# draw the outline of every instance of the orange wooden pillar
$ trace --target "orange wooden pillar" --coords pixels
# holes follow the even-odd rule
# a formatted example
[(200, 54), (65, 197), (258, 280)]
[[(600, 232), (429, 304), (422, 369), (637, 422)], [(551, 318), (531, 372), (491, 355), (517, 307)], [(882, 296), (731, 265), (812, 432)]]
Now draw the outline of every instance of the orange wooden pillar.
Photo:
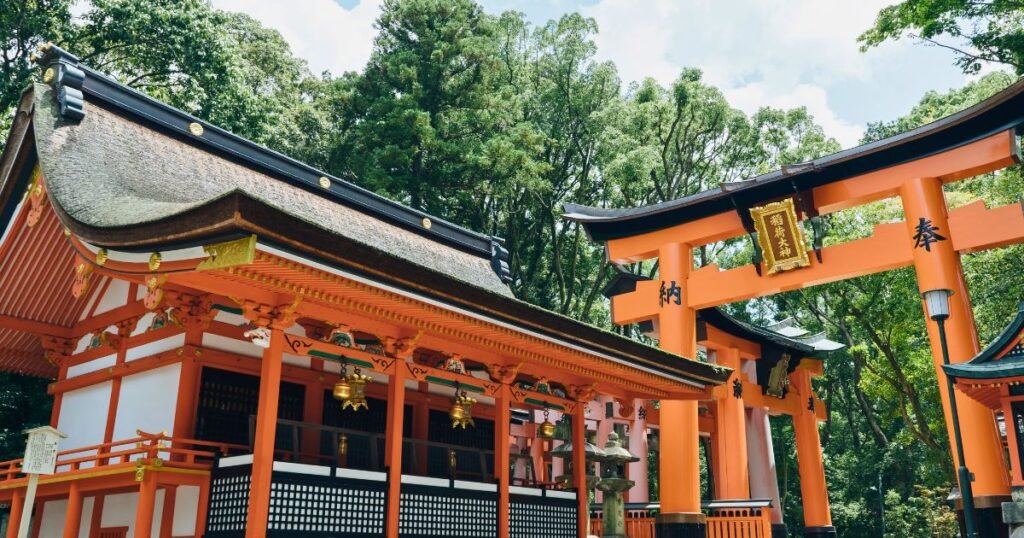
[(589, 523), (589, 491), (587, 485), (587, 474), (588, 469), (585, 454), (586, 434), (585, 411), (587, 402), (581, 400), (577, 405), (572, 417), (572, 473), (577, 496), (577, 537), (582, 538), (587, 538)]
[(733, 369), (733, 375), (724, 388), (723, 395), (717, 402), (717, 423), (713, 449), (713, 458), (719, 471), (715, 483), (717, 498), (722, 499), (750, 499), (750, 490), (746, 432), (746, 416), (742, 392), (734, 387), (733, 383), (741, 378), (739, 349), (731, 348), (722, 348), (715, 351), (717, 364)]
[[(920, 292), (945, 288), (953, 291), (950, 301), (950, 315), (945, 323), (950, 363), (967, 361), (978, 353), (979, 347), (969, 294), (964, 280), (960, 256), (954, 249), (948, 222), (948, 210), (945, 202), (941, 181), (935, 178), (915, 178), (907, 181), (900, 190), (907, 226), (907, 240), (911, 248)], [(993, 413), (987, 407), (957, 392), (957, 402), (967, 467), (974, 475), (973, 491), (977, 510), (992, 508), (998, 511), (1003, 500), (1009, 500), (1008, 472), (998, 431)], [(943, 361), (936, 323), (926, 318), (927, 325), (939, 386), (944, 387), (946, 383), (945, 375), (941, 367)], [(940, 390), (953, 460), (957, 461), (947, 390)]]
[(799, 366), (791, 376), (791, 389), (798, 394), (802, 402), (808, 402), (800, 411), (793, 416), (793, 423), (796, 440), (801, 494), (804, 510), (805, 536), (836, 536), (831, 519), (830, 508), (824, 472), (823, 459), (816, 414), (812, 405), (813, 397), (811, 382), (811, 372)]
[(266, 534), (270, 503), (271, 483), (282, 369), (283, 331), (279, 329), (273, 329), (269, 347), (263, 351), (260, 378), (260, 385), (255, 429), (254, 448), (246, 526), (246, 538), (260, 538)]
[(177, 486), (168, 486), (164, 488), (164, 493), (159, 538), (172, 538), (173, 530), (174, 515), (176, 507), (176, 500)]
[(74, 480), (70, 482), (69, 489), (68, 503), (66, 509), (63, 533), (63, 538), (78, 538), (81, 524), (83, 499), (78, 481)]
[[(706, 522), (701, 510), (700, 487), (698, 408), (696, 401), (662, 400), (660, 404), (660, 423), (659, 482), (661, 511), (657, 517), (656, 530), (659, 538), (679, 538), (704, 537)], [(664, 349), (690, 359), (696, 357), (696, 311), (687, 305), (686, 296), (677, 300), (672, 291), (678, 289), (685, 290), (687, 279), (692, 269), (692, 249), (687, 245), (674, 243), (661, 246), (659, 253), (659, 276), (663, 290), (659, 316), (660, 346)]]
[(19, 488), (13, 492), (7, 530), (5, 538), (17, 538), (18, 531), (23, 514), (24, 502), (23, 492)]
[(157, 486), (156, 475), (151, 472), (145, 472), (144, 476), (140, 484), (138, 500), (135, 523), (135, 537), (140, 538), (152, 536)]
[(200, 483), (199, 490), (196, 522), (194, 536), (201, 536), (205, 533), (206, 527), (209, 502), (210, 485), (209, 480), (205, 480)]
[[(303, 412), (303, 422), (315, 424), (322, 424), (325, 390), (321, 380), (322, 375), (317, 379), (305, 384), (305, 398)], [(322, 436), (321, 431), (314, 428), (306, 428), (302, 431), (301, 442), (301, 454), (310, 464), (320, 464), (320, 452)]]
[(387, 538), (398, 538), (399, 524), (401, 488), (405, 393), (405, 380), (407, 376), (407, 369), (402, 361), (398, 361), (395, 368), (395, 372), (388, 381), (388, 393), (385, 441), (385, 462), (387, 477), (386, 510), (385, 530)]
[(1015, 413), (1013, 411), (1012, 402), (1008, 397), (1003, 396), (1000, 403), (1006, 426), (1007, 449), (1009, 456), (1011, 472), (1010, 478), (1012, 486), (1017, 487), (1024, 486), (1024, 474), (1022, 474), (1020, 452), (1020, 448), (1017, 441), (1019, 432)]
[(511, 412), (507, 386), (503, 386), (495, 400), (494, 435), (494, 469), (498, 492), (498, 538), (508, 538), (510, 534), (510, 444)]

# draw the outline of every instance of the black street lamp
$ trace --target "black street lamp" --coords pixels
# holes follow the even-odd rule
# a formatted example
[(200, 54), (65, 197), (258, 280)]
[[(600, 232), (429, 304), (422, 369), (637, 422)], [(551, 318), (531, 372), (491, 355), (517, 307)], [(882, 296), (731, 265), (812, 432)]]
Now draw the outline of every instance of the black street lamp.
[[(946, 374), (946, 382), (958, 462), (958, 474), (967, 538), (976, 538), (974, 504), (971, 484), (973, 476), (966, 466), (953, 380)], [(946, 289), (926, 290), (922, 295), (927, 307), (928, 316), (937, 323), (943, 361), (943, 365), (949, 365), (949, 357), (944, 324), (950, 313), (949, 297), (954, 293), (950, 290)]]

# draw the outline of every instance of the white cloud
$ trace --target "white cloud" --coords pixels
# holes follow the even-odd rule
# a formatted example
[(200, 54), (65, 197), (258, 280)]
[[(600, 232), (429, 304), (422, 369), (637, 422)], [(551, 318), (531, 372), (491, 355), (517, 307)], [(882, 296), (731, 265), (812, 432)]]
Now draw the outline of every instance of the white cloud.
[(822, 87), (809, 84), (799, 84), (785, 93), (771, 92), (764, 83), (752, 83), (744, 86), (725, 90), (724, 94), (731, 105), (742, 110), (748, 114), (752, 114), (762, 107), (767, 106), (775, 108), (790, 109), (805, 106), (817, 123), (822, 126), (826, 135), (836, 139), (845, 149), (857, 144), (864, 132), (864, 127), (844, 120), (837, 116), (829, 105), (826, 92)]
[(789, 107), (806, 106), (828, 133), (847, 147), (856, 143), (865, 127), (841, 119), (830, 105), (827, 93), (828, 86), (852, 80), (863, 81), (872, 78), (872, 65), (879, 55), (859, 52), (856, 36), (871, 26), (878, 11), (892, 0), (862, 0), (858, 2), (843, 2), (836, 0), (605, 0), (584, 9), (584, 13), (596, 19), (601, 30), (597, 38), (599, 58), (615, 61), (624, 80), (628, 82), (652, 76), (666, 85), (675, 79), (683, 66), (701, 67), (707, 82), (722, 89), (733, 105), (749, 113), (762, 106)]
[(363, 69), (370, 55), (376, 31), (373, 24), (380, 12), (380, 0), (362, 0), (351, 10), (343, 7), (333, 0), (291, 0), (287, 1), (213, 0), (213, 5), (218, 9), (247, 13), (267, 26), (278, 30), (291, 47), (295, 55), (306, 60), (314, 72), (328, 70), (335, 74)]

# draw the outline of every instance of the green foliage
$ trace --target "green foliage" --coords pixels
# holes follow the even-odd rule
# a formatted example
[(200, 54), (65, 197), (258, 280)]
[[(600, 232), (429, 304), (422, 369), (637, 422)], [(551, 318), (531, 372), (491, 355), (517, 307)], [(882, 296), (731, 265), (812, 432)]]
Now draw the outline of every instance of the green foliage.
[[(610, 326), (606, 302), (599, 293), (613, 273), (602, 251), (589, 241), (580, 227), (560, 220), (564, 202), (625, 208), (675, 199), (839, 150), (806, 109), (762, 109), (750, 117), (733, 107), (696, 69), (687, 68), (668, 86), (649, 79), (623, 87), (613, 64), (595, 60), (596, 22), (574, 13), (535, 27), (520, 13), (487, 14), (472, 0), (386, 0), (377, 23), (379, 32), (364, 72), (313, 75), (276, 32), (243, 15), (217, 11), (205, 0), (92, 0), (83, 4), (84, 16), (72, 20), (69, 0), (29, 0), (0, 11), (0, 31), (6, 52), (0, 64), (0, 126), (9, 125), (10, 111), (33, 74), (27, 55), (37, 44), (50, 39), (132, 86), (234, 132), (445, 219), (507, 240), (515, 294), (524, 300), (600, 326)], [(729, 306), (731, 313), (760, 324), (791, 314), (808, 330), (824, 330), (848, 347), (830, 358), (818, 388), (830, 411), (821, 433), (834, 520), (845, 536), (952, 536), (951, 515), (941, 502), (953, 481), (935, 374), (913, 271), (903, 269)], [(1020, 1), (909, 0), (882, 10), (875, 27), (860, 38), (869, 47), (914, 30), (924, 39), (967, 39), (980, 52), (959, 57), (964, 70), (976, 70), (983, 59), (1022, 67)], [(1022, 245), (968, 255), (963, 260), (982, 340), (990, 340), (1004, 327), (1024, 290)], [(949, 93), (929, 92), (905, 117), (868, 126), (865, 142), (904, 132), (969, 106), (1014, 82), (1010, 76), (996, 73)], [(9, 456), (20, 452), (21, 427), (47, 421), (49, 400), (43, 382), (11, 376), (0, 393), (0, 423), (6, 427), (2, 450)], [(1024, 190), (1024, 173), (1016, 167), (946, 187), (952, 206), (983, 201), (993, 206), (1016, 202)], [(790, 421), (773, 419), (775, 453), (786, 522), (798, 533), (802, 517), (794, 435)], [(899, 201), (886, 200), (828, 216), (827, 245), (867, 237), (876, 224), (903, 219)], [(698, 263), (728, 267), (749, 263), (753, 251), (745, 237), (700, 248)], [(885, 493), (885, 531), (879, 516), (879, 488)], [(653, 275), (657, 268), (648, 262), (631, 269)], [(701, 457), (701, 475), (708, 490), (707, 460)], [(649, 490), (657, 498), (656, 471)]]
[[(915, 38), (950, 49), (956, 54), (956, 63), (967, 73), (977, 73), (984, 62), (993, 62), (1010, 66), (1019, 74), (1024, 74), (1024, 3), (1019, 0), (905, 0), (900, 3), (881, 9), (874, 26), (862, 34), (859, 39), (864, 48), (877, 46), (886, 41), (898, 39), (908, 33)], [(942, 37), (953, 42), (941, 41)]]

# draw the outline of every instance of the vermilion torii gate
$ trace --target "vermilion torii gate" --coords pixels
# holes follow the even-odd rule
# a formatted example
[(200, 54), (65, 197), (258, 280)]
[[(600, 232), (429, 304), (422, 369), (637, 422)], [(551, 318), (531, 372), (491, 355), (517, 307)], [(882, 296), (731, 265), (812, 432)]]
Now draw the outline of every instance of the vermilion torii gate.
[[(613, 319), (618, 325), (657, 320), (661, 347), (686, 357), (696, 357), (695, 319), (699, 309), (913, 265), (920, 290), (952, 289), (951, 316), (946, 323), (950, 358), (953, 363), (969, 360), (980, 348), (960, 258), (964, 253), (996, 248), (1024, 241), (1024, 204), (987, 209), (981, 201), (953, 210), (945, 204), (943, 184), (1002, 169), (1020, 161), (1016, 132), (1024, 122), (1024, 80), (969, 109), (912, 131), (748, 180), (672, 201), (640, 208), (610, 209), (567, 205), (565, 218), (581, 223), (593, 240), (603, 242), (610, 262), (624, 264), (658, 258), (660, 275), (654, 280), (637, 283), (635, 291), (613, 297)], [(661, 510), (657, 532), (662, 538), (704, 535), (699, 492), (697, 401), (661, 401)], [(1002, 443), (992, 412), (971, 398), (957, 397), (968, 467), (974, 472), (975, 505), (994, 533), (999, 521), (999, 503), (1008, 498), (1009, 481)], [(894, 196), (902, 199), (905, 221), (878, 225), (870, 237), (821, 249), (820, 216)], [(763, 247), (769, 263), (757, 263), (722, 271), (716, 264), (694, 269), (693, 251), (698, 247), (749, 233), (759, 254)], [(818, 499), (804, 499), (807, 536), (834, 535), (826, 492)], [(798, 262), (773, 268), (772, 264), (790, 255), (791, 243), (806, 246), (798, 219), (809, 220), (814, 233), (813, 252)], [(774, 202), (794, 203), (793, 226), (786, 231), (783, 220), (757, 223), (758, 215)], [(945, 384), (939, 340), (935, 325), (927, 324), (940, 387)], [(947, 393), (940, 390), (948, 429), (952, 431)], [(801, 476), (811, 475), (809, 464), (801, 461)], [(805, 428), (802, 436), (817, 435), (817, 428)]]

